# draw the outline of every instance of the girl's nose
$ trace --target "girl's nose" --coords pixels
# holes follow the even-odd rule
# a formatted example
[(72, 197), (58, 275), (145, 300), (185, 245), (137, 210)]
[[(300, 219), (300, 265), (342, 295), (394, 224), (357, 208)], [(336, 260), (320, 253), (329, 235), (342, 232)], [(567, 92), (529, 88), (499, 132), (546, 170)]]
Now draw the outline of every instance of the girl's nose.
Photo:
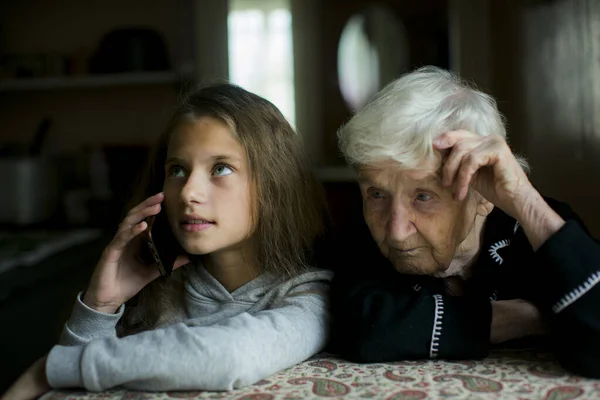
[(186, 182), (181, 191), (182, 201), (187, 204), (199, 204), (207, 202), (210, 183), (209, 177), (203, 175), (199, 173), (192, 173), (188, 178)]

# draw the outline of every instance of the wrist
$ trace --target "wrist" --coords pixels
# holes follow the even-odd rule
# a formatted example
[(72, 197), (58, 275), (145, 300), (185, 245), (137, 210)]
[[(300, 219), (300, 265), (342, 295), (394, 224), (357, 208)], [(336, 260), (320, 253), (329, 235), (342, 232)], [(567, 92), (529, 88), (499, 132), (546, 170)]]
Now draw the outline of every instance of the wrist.
[(98, 301), (96, 297), (93, 292), (88, 290), (83, 294), (82, 301), (85, 305), (94, 310), (101, 313), (112, 314), (116, 313), (117, 311), (123, 303), (118, 301)]
[(515, 209), (515, 218), (522, 227), (534, 251), (541, 247), (546, 240), (560, 229), (564, 225), (565, 221), (551, 208), (538, 191), (532, 187), (523, 192), (514, 203)]
[(43, 357), (38, 361), (40, 364), (39, 375), (37, 380), (42, 386), (45, 390), (49, 390), (52, 388), (51, 387), (48, 380), (46, 370), (47, 359), (47, 355)]
[(496, 344), (511, 340), (534, 335), (538, 335), (543, 333), (543, 328), (540, 313), (536, 306), (529, 302), (519, 299), (505, 300), (492, 302), (492, 318), (490, 336), (490, 342)]
[(540, 193), (529, 183), (525, 188), (521, 189), (513, 198), (512, 205), (512, 216), (522, 224), (527, 219), (531, 212), (531, 211), (539, 208), (541, 203), (545, 203)]

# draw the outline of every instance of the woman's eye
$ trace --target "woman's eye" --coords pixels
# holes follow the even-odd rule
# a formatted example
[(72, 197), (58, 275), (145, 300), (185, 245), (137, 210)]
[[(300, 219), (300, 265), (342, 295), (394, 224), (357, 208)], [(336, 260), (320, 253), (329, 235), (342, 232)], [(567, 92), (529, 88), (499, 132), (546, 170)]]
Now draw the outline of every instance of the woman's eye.
[(169, 176), (180, 177), (186, 176), (185, 175), (185, 170), (180, 166), (173, 166), (169, 168), (168, 173)]
[(371, 198), (376, 199), (381, 199), (385, 197), (385, 196), (384, 192), (376, 189), (371, 189), (369, 192)]
[(214, 167), (214, 172), (213, 172), (215, 176), (225, 176), (230, 174), (234, 172), (233, 171), (229, 166), (225, 165), (218, 165)]
[(430, 195), (426, 193), (420, 193), (416, 195), (416, 200), (420, 202), (425, 202), (429, 201), (434, 198)]

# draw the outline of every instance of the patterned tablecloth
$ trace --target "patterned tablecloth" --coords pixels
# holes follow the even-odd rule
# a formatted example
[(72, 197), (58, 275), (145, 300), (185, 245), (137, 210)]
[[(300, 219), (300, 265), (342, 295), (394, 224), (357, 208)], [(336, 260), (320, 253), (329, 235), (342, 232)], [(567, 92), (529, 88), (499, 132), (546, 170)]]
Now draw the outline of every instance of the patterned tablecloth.
[(404, 399), (558, 399), (600, 399), (600, 380), (590, 380), (571, 375), (562, 370), (550, 356), (530, 350), (515, 351), (497, 351), (485, 360), (473, 361), (416, 361), (372, 364), (355, 364), (324, 354), (318, 355), (296, 366), (270, 377), (244, 389), (227, 392), (173, 392), (157, 393), (116, 390), (100, 393), (86, 393), (79, 391), (54, 391), (43, 396), (41, 400), (65, 400), (70, 399), (105, 400), (212, 399), (224, 399), (255, 400), (325, 398), (350, 399), (350, 398), (399, 400)]

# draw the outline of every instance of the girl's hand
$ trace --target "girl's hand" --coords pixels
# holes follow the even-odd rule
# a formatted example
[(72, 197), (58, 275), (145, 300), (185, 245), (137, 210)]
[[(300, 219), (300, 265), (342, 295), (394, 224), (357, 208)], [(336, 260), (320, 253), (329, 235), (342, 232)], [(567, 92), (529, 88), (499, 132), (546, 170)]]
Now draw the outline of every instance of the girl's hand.
[(37, 398), (50, 390), (51, 388), (47, 380), (45, 368), (47, 356), (44, 356), (27, 369), (0, 398), (3, 400), (28, 400)]
[[(131, 209), (120, 225), (115, 237), (105, 249), (93, 274), (88, 288), (85, 293), (83, 302), (90, 307), (100, 312), (113, 313), (125, 302), (134, 296), (144, 287), (160, 275), (156, 265), (147, 265), (142, 262), (139, 253), (141, 249), (139, 241), (134, 239), (149, 227), (144, 220), (150, 216), (156, 215), (160, 212), (164, 194), (160, 193), (148, 198), (135, 207)], [(186, 256), (179, 256), (175, 262), (174, 269), (190, 262)]]
[(537, 192), (533, 187), (524, 171), (514, 156), (505, 140), (501, 136), (493, 135), (483, 137), (464, 130), (458, 130), (442, 134), (432, 142), (437, 150), (450, 150), (443, 164), (443, 186), (450, 186), (455, 183), (457, 200), (462, 200), (466, 197), (470, 186), (477, 191), (490, 202), (515, 218), (525, 200), (532, 194)]

